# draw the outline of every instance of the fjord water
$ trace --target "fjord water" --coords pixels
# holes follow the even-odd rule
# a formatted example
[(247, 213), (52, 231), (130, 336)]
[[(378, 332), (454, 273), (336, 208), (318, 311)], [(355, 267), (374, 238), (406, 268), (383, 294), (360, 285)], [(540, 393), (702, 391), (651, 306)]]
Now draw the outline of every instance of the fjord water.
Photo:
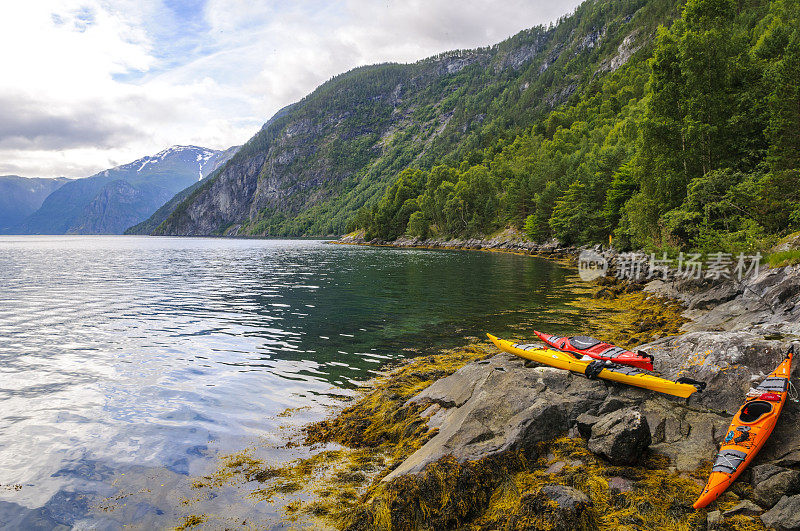
[(139, 482), (151, 499), (169, 499), (168, 490), (188, 474), (205, 470), (217, 452), (234, 451), (255, 441), (278, 445), (282, 439), (280, 413), (289, 408), (305, 408), (296, 422), (319, 417), (334, 398), (372, 376), (389, 361), (456, 346), (485, 332), (519, 336), (535, 326), (557, 332), (579, 327), (580, 319), (570, 302), (571, 271), (541, 259), (496, 253), (388, 249), (333, 245), (318, 241), (56, 236), (0, 238), (0, 527), (97, 525), (105, 529), (139, 521), (169, 525), (172, 515), (156, 502), (138, 502), (125, 510), (102, 512), (104, 498), (120, 495), (120, 479), (127, 473), (129, 490)]

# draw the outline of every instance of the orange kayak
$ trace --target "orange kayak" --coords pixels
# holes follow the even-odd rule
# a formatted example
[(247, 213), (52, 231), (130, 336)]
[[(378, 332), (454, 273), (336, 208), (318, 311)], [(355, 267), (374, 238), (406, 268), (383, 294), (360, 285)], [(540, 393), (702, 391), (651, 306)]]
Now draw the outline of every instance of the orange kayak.
[(756, 389), (751, 390), (746, 401), (734, 417), (715, 461), (707, 484), (693, 507), (697, 509), (705, 507), (720, 496), (733, 482), (751, 462), (770, 436), (787, 399), (794, 346), (779, 365)]

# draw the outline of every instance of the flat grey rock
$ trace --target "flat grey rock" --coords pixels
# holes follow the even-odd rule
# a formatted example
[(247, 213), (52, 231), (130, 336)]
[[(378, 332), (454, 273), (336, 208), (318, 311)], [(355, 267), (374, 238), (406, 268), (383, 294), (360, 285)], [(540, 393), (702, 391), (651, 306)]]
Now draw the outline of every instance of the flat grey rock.
[(510, 449), (520, 449), (535, 458), (535, 444), (567, 433), (582, 412), (599, 406), (610, 392), (604, 383), (590, 380), (561, 370), (549, 368), (525, 368), (522, 359), (502, 353), (487, 360), (468, 364), (452, 375), (438, 381), (413, 398), (412, 402), (433, 403), (444, 409), (433, 414), (439, 432), (385, 478), (390, 480), (402, 474), (419, 473), (427, 465), (446, 455), (451, 455), (463, 462), (499, 454)]
[(745, 499), (740, 502), (730, 509), (724, 512), (723, 516), (727, 518), (736, 515), (741, 515), (752, 516), (760, 514), (763, 510), (762, 508), (753, 502)]

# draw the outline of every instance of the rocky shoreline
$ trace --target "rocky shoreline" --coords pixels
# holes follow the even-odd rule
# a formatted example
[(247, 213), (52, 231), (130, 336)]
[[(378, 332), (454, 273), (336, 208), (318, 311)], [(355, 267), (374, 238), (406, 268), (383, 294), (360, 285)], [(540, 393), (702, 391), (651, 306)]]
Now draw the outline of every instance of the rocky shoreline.
[[(800, 266), (766, 268), (743, 282), (675, 279), (632, 282), (603, 277), (574, 289), (589, 296), (576, 301), (592, 335), (655, 355), (655, 371), (672, 380), (684, 375), (708, 383), (705, 391), (684, 399), (541, 367), (499, 351), (489, 342), (476, 342), (462, 348), (410, 359), (364, 387), (360, 395), (324, 420), (307, 426), (288, 445), (302, 447), (305, 456), (276, 467), (248, 452), (222, 457), (218, 471), (191, 482), (199, 501), (228, 485), (246, 489), (248, 498), (271, 503), (284, 499), (283, 518), (293, 525), (354, 530), (493, 529), (721, 529), (745, 531), (800, 528), (800, 408), (796, 402), (788, 403), (770, 440), (744, 474), (709, 509), (693, 509), (731, 419), (748, 391), (776, 366), (788, 346), (800, 337)], [(574, 265), (580, 248), (530, 244), (518, 233), (507, 231), (487, 240), (402, 240), (397, 246), (481, 250), (536, 255)], [(189, 514), (178, 528), (192, 528), (207, 521), (208, 514)], [(363, 242), (356, 233), (336, 244), (393, 245), (385, 242)], [(595, 247), (608, 259), (612, 272), (619, 256)], [(186, 500), (186, 507), (201, 507), (198, 500)]]
[(436, 238), (422, 239), (403, 236), (394, 241), (388, 242), (380, 240), (365, 240), (363, 231), (357, 231), (341, 237), (331, 243), (342, 244), (380, 246), (407, 248), (503, 251), (566, 259), (577, 257), (582, 248), (571, 246), (565, 246), (554, 240), (544, 243), (536, 243), (531, 241), (520, 231), (513, 229), (507, 229), (495, 235), (485, 238), (452, 238), (448, 239)]
[[(629, 495), (646, 484), (648, 480), (604, 475), (606, 495), (599, 495), (570, 485), (577, 468), (594, 466), (615, 467), (640, 467), (655, 458), (669, 462), (663, 470), (675, 483), (686, 481), (683, 494), (674, 500), (673, 525), (719, 529), (800, 529), (800, 408), (796, 402), (788, 403), (770, 440), (751, 466), (725, 495), (707, 510), (694, 511), (690, 505), (703, 483), (733, 414), (738, 410), (747, 391), (774, 368), (790, 343), (800, 339), (800, 267), (763, 268), (758, 275), (740, 281), (654, 280), (641, 286), (644, 292), (681, 301), (687, 321), (680, 333), (637, 346), (656, 357), (655, 370), (668, 378), (687, 376), (707, 382), (707, 390), (685, 401), (639, 389), (590, 380), (555, 369), (540, 367), (525, 368), (524, 361), (503, 353), (469, 363), (451, 375), (438, 380), (406, 401), (404, 407), (414, 406), (434, 435), (365, 494), (360, 523), (350, 528), (367, 528), (390, 498), (396, 502), (390, 512), (392, 528), (414, 528), (423, 523), (403, 525), (402, 511), (420, 510), (397, 499), (416, 499), (417, 506), (427, 504), (422, 497), (441, 496), (448, 486), (429, 487), (434, 478), (448, 477), (450, 482), (478, 481), (492, 491), (491, 475), (479, 475), (480, 464), (495, 460), (511, 479), (525, 469), (537, 473), (535, 462), (551, 475), (528, 494), (536, 497), (539, 515), (550, 515), (538, 523), (549, 528), (608, 527), (608, 519), (597, 513), (597, 506), (605, 504), (614, 491), (627, 491)], [(392, 245), (408, 247), (503, 250), (562, 258), (574, 257), (580, 249), (530, 243), (512, 232), (487, 240), (400, 240)], [(484, 506), (447, 523), (436, 519), (434, 507), (426, 506), (427, 524), (458, 525), (481, 528), (481, 521), (492, 508), (491, 496), (482, 501), (472, 495), (472, 506)], [(555, 458), (547, 448), (558, 435), (584, 441), (587, 457), (579, 465)], [(523, 492), (508, 519), (495, 523), (507, 527), (521, 527), (519, 516), (526, 511)], [(638, 528), (659, 527), (642, 515), (616, 524)], [(353, 234), (341, 243), (386, 244), (360, 241)], [(507, 460), (524, 459), (526, 466), (511, 467)], [(794, 365), (793, 378), (800, 374), (800, 365)], [(443, 477), (443, 463), (451, 468)], [(597, 296), (608, 296), (601, 287)]]

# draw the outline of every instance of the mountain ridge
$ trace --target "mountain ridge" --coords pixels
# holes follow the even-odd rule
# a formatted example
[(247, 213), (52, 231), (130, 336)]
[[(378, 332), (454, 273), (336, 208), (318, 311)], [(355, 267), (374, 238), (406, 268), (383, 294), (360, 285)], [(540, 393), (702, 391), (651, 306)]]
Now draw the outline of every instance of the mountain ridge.
[[(124, 234), (129, 235), (150, 235), (176, 208), (183, 201), (198, 188), (213, 174), (213, 170), (206, 174), (202, 179), (182, 190), (167, 200), (153, 213), (146, 219), (126, 229)], [(242, 146), (232, 146), (220, 154), (217, 168), (225, 164), (235, 153)]]
[(231, 156), (230, 150), (223, 151), (200, 147), (175, 145), (161, 151), (115, 167), (107, 169), (85, 178), (70, 180), (45, 198), (40, 207), (14, 228), (14, 232), (22, 234), (120, 234), (129, 227), (147, 218), (178, 192), (193, 184), (215, 170)]
[(25, 177), (13, 175), (0, 176), (0, 234), (5, 234), (38, 209), (46, 198), (54, 191), (69, 181), (66, 177), (47, 178)]

